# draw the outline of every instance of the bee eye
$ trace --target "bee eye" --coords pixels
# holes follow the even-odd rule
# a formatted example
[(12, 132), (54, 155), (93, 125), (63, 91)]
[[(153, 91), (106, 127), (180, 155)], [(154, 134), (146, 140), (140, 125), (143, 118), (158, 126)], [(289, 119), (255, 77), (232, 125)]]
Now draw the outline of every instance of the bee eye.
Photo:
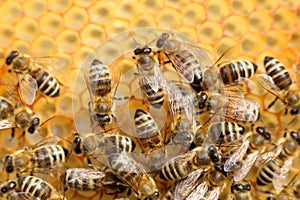
[(13, 181), (9, 183), (9, 188), (12, 189), (16, 187), (16, 183)]
[(40, 119), (38, 118), (34, 118), (33, 123), (33, 125), (38, 125), (40, 123)]
[(13, 167), (11, 166), (7, 166), (6, 169), (7, 174), (8, 173), (12, 173), (13, 171)]
[(8, 190), (7, 187), (2, 187), (1, 189), (1, 193), (5, 194)]

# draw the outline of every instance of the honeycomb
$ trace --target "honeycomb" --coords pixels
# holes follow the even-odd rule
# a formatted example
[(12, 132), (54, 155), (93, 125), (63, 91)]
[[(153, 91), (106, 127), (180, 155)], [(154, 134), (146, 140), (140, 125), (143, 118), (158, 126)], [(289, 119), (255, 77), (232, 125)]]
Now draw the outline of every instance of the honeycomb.
[[(0, 52), (1, 56), (0, 91), (3, 95), (8, 85), (15, 79), (8, 71), (4, 59), (13, 49), (34, 56), (55, 56), (63, 58), (67, 61), (66, 67), (52, 71), (59, 81), (63, 83), (61, 94), (58, 98), (46, 98), (39, 96), (32, 108), (43, 121), (55, 116), (41, 128), (42, 135), (27, 135), (19, 140), (20, 131), (12, 141), (11, 139), (10, 130), (3, 130), (0, 135), (1, 147), (1, 159), (5, 154), (13, 152), (25, 145), (31, 145), (52, 134), (60, 136), (67, 140), (73, 137), (73, 132), (86, 130), (86, 124), (89, 124), (88, 111), (87, 107), (89, 99), (81, 69), (94, 57), (98, 58), (110, 63), (124, 52), (134, 48), (131, 37), (126, 34), (116, 35), (120, 33), (146, 27), (169, 29), (185, 34), (200, 45), (209, 50), (216, 59), (227, 49), (232, 46), (241, 46), (240, 57), (250, 59), (258, 64), (258, 73), (264, 73), (263, 58), (267, 55), (276, 57), (289, 69), (300, 60), (300, 0), (251, 0), (247, 1), (237, 0), (211, 0), (207, 1), (199, 0), (105, 0), (99, 1), (91, 0), (3, 0), (0, 3), (0, 12), (4, 14), (0, 19)], [(294, 118), (284, 114), (284, 108), (279, 101), (268, 111), (267, 106), (272, 100), (274, 96), (267, 92), (254, 87), (246, 96), (260, 102), (264, 124), (271, 129), (275, 136), (281, 134), (287, 126), (299, 130), (299, 118), (291, 125), (287, 123)], [(123, 58), (115, 65), (122, 66), (122, 71), (114, 70), (114, 83), (121, 79), (117, 96), (125, 96), (133, 92), (134, 88), (125, 82), (121, 75), (132, 69), (133, 63), (132, 59)], [(70, 199), (99, 199), (99, 193), (66, 191), (66, 196)], [(68, 161), (68, 166), (84, 166), (83, 158), (71, 156)], [(141, 44), (148, 42), (142, 35), (138, 35), (134, 38)], [(120, 109), (128, 106), (120, 101), (117, 105)], [(1, 181), (6, 180), (6, 174), (1, 174)], [(128, 132), (131, 128), (124, 125), (123, 129)], [(294, 165), (299, 167), (299, 162)], [(110, 40), (113, 36), (116, 40)], [(132, 85), (138, 83), (133, 81)], [(112, 195), (106, 198), (111, 199)]]

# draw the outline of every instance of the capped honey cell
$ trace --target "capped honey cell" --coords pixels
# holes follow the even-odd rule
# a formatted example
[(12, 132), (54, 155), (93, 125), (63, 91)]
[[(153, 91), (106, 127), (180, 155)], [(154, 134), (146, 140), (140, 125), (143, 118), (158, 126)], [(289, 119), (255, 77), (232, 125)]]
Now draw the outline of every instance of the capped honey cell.
[(22, 8), (20, 2), (14, 1), (3, 1), (1, 5), (0, 3), (0, 11), (1, 13), (5, 13), (6, 14), (1, 16), (0, 22), (7, 22), (12, 23), (17, 21), (21, 16)]
[(46, 10), (47, 9), (46, 0), (28, 0), (22, 5), (24, 6), (24, 10), (26, 14), (26, 15), (31, 16), (35, 18), (37, 18), (41, 16)]
[(169, 8), (171, 9), (164, 9), (159, 11), (156, 16), (156, 20), (158, 24), (160, 27), (171, 28), (176, 28), (181, 23), (180, 14), (177, 10), (173, 9)]
[(64, 17), (64, 21), (66, 26), (72, 29), (78, 30), (84, 27), (88, 20), (88, 15), (86, 10), (82, 8), (74, 6), (65, 13)]

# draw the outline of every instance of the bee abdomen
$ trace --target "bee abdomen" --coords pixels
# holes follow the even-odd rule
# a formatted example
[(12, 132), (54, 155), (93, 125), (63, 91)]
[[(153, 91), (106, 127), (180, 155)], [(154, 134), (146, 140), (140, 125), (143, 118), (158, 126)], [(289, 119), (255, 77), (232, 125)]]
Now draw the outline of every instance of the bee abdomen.
[(260, 172), (257, 178), (257, 184), (260, 185), (266, 185), (272, 182), (275, 171), (279, 171), (282, 166), (282, 164), (277, 161), (279, 160), (272, 160), (263, 167)]
[(242, 125), (232, 122), (218, 122), (220, 123), (215, 123), (211, 124), (208, 132), (210, 137), (214, 143), (218, 143), (223, 144), (229, 143), (237, 140), (241, 138), (243, 135), (245, 131), (245, 129)]
[(111, 135), (113, 136), (109, 136), (104, 139), (104, 146), (106, 154), (119, 153), (123, 152), (121, 151), (132, 152), (135, 148), (135, 144), (129, 137), (117, 135)]
[(6, 119), (12, 114), (14, 109), (13, 108), (12, 104), (5, 99), (1, 97), (0, 98), (0, 119), (3, 120), (1, 119)]
[(35, 156), (32, 160), (38, 168), (46, 168), (50, 167), (51, 168), (59, 164), (60, 163), (64, 163), (66, 159), (68, 152), (68, 151), (61, 146), (59, 145), (50, 145), (39, 149), (36, 151), (35, 152)]
[[(66, 172), (65, 178), (66, 186), (67, 187), (74, 190), (83, 191), (95, 191), (99, 190), (102, 185), (101, 183), (102, 179), (97, 176), (94, 175), (94, 170), (86, 169), (68, 169)], [(90, 171), (91, 173), (91, 174), (89, 173)]]
[(157, 92), (153, 91), (149, 84), (145, 84), (141, 86), (144, 93), (150, 104), (156, 108), (160, 108), (162, 105), (164, 101), (164, 90), (160, 87)]
[(39, 91), (47, 96), (51, 97), (55, 97), (59, 96), (60, 92), (59, 84), (58, 83), (56, 79), (51, 75), (39, 68), (40, 69), (35, 70), (31, 72), (31, 75), (37, 82), (38, 87)]
[(18, 183), (20, 187), (22, 192), (29, 193), (36, 197), (38, 197), (42, 200), (44, 200), (48, 199), (53, 191), (51, 186), (47, 183), (41, 179), (36, 177), (30, 176), (26, 176), (18, 179)]

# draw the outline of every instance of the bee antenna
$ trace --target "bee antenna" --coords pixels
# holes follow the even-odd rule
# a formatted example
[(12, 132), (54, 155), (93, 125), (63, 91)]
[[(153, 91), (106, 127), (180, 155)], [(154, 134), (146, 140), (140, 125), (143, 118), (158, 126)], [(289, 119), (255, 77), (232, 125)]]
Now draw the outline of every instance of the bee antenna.
[(42, 126), (49, 121), (55, 118), (55, 116), (53, 116), (49, 118), (44, 121), (39, 125)]

